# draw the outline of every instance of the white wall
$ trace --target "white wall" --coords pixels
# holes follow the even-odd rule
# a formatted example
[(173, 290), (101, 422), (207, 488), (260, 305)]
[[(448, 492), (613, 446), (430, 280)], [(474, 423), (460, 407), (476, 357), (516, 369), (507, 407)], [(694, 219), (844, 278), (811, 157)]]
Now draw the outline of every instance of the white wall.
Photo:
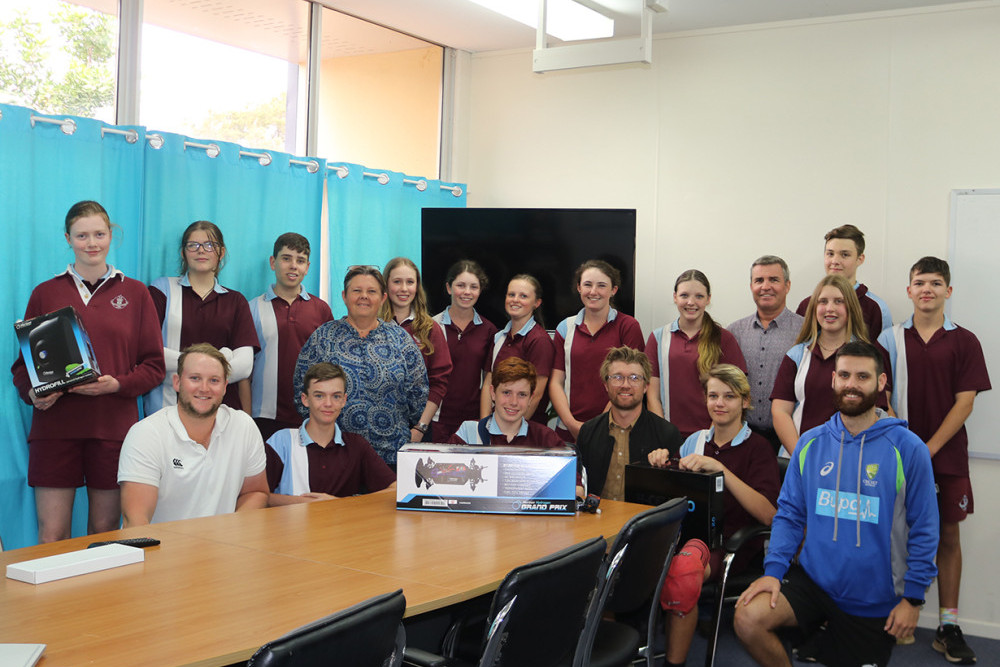
[[(859, 277), (889, 302), (897, 321), (910, 311), (904, 289), (909, 265), (923, 254), (947, 255), (949, 193), (954, 188), (1000, 187), (1000, 2), (976, 3), (935, 10), (671, 35), (655, 40), (654, 64), (532, 74), (530, 51), (476, 54), (462, 67), (454, 178), (469, 183), (469, 206), (624, 207), (637, 209), (637, 316), (647, 332), (677, 315), (670, 300), (672, 281), (684, 268), (704, 269), (714, 285), (712, 314), (725, 324), (752, 311), (747, 285), (749, 263), (762, 253), (780, 254), (791, 264), (794, 302), (807, 295), (821, 276), (822, 234), (848, 221), (864, 229), (869, 247)], [(965, 571), (960, 612), (966, 633), (1000, 638), (1000, 579), (992, 575), (1000, 528), (989, 516), (1000, 500), (1000, 461), (974, 460), (972, 477), (979, 511), (964, 524)], [(932, 589), (922, 625), (936, 624), (936, 596)], [(999, 360), (990, 360), (995, 382), (1000, 383)]]

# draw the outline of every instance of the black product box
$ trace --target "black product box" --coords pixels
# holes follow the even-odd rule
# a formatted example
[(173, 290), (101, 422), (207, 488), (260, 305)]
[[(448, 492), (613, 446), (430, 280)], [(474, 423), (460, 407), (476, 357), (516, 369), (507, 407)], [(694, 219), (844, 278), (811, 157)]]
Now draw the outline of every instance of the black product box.
[(77, 385), (95, 381), (101, 374), (91, 342), (76, 312), (71, 305), (53, 312), (27, 320), (16, 321), (14, 326), (23, 359), (36, 396), (42, 396)]
[(688, 502), (688, 514), (682, 526), (682, 543), (688, 539), (695, 538), (702, 539), (712, 550), (722, 545), (722, 530), (724, 477), (722, 472), (708, 473), (685, 471), (670, 467), (654, 467), (644, 463), (625, 465), (625, 501), (656, 506), (672, 498), (687, 496)]
[(397, 452), (397, 509), (402, 510), (515, 514), (572, 515), (576, 513), (575, 491), (577, 462), (574, 449), (568, 447), (547, 449), (500, 446), (445, 445), (423, 443), (405, 445)]

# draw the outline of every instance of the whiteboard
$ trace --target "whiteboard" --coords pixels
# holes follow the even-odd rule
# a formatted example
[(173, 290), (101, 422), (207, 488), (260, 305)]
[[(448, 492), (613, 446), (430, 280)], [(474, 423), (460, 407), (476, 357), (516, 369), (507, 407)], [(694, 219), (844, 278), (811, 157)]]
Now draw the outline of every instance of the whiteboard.
[(996, 364), (1000, 361), (1000, 319), (997, 314), (997, 265), (993, 264), (1000, 256), (1000, 189), (952, 190), (951, 198), (949, 260), (954, 290), (947, 307), (950, 318), (957, 324), (973, 332), (981, 342), (994, 389), (977, 395), (973, 412), (966, 424), (969, 437), (969, 455), (978, 458), (1000, 459), (1000, 438), (996, 437), (1000, 429), (1000, 373)]

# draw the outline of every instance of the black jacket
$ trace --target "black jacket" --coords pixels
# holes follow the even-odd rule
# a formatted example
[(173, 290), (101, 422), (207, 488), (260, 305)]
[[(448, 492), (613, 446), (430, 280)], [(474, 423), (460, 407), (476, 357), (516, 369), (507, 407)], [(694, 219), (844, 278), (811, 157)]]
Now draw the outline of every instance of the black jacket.
[[(608, 425), (609, 417), (607, 411), (584, 423), (580, 430), (576, 444), (580, 464), (587, 470), (588, 492), (599, 496), (604, 486), (614, 448), (614, 441), (610, 434)], [(678, 456), (683, 440), (675, 425), (644, 409), (632, 428), (629, 439), (629, 463), (646, 462), (649, 452), (658, 449), (668, 449), (672, 456)]]

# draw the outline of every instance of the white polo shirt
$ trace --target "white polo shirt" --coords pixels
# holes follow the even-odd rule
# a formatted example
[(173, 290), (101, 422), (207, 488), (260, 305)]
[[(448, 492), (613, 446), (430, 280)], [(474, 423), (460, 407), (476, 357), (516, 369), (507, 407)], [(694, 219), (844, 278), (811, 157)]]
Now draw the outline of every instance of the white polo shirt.
[(244, 412), (222, 405), (218, 410), (208, 449), (189, 437), (177, 413), (177, 406), (166, 407), (132, 426), (124, 440), (119, 461), (118, 482), (138, 482), (159, 488), (157, 506), (151, 519), (152, 523), (235, 512), (237, 498), (246, 478), (263, 472), (267, 464), (262, 438), (252, 419)]

